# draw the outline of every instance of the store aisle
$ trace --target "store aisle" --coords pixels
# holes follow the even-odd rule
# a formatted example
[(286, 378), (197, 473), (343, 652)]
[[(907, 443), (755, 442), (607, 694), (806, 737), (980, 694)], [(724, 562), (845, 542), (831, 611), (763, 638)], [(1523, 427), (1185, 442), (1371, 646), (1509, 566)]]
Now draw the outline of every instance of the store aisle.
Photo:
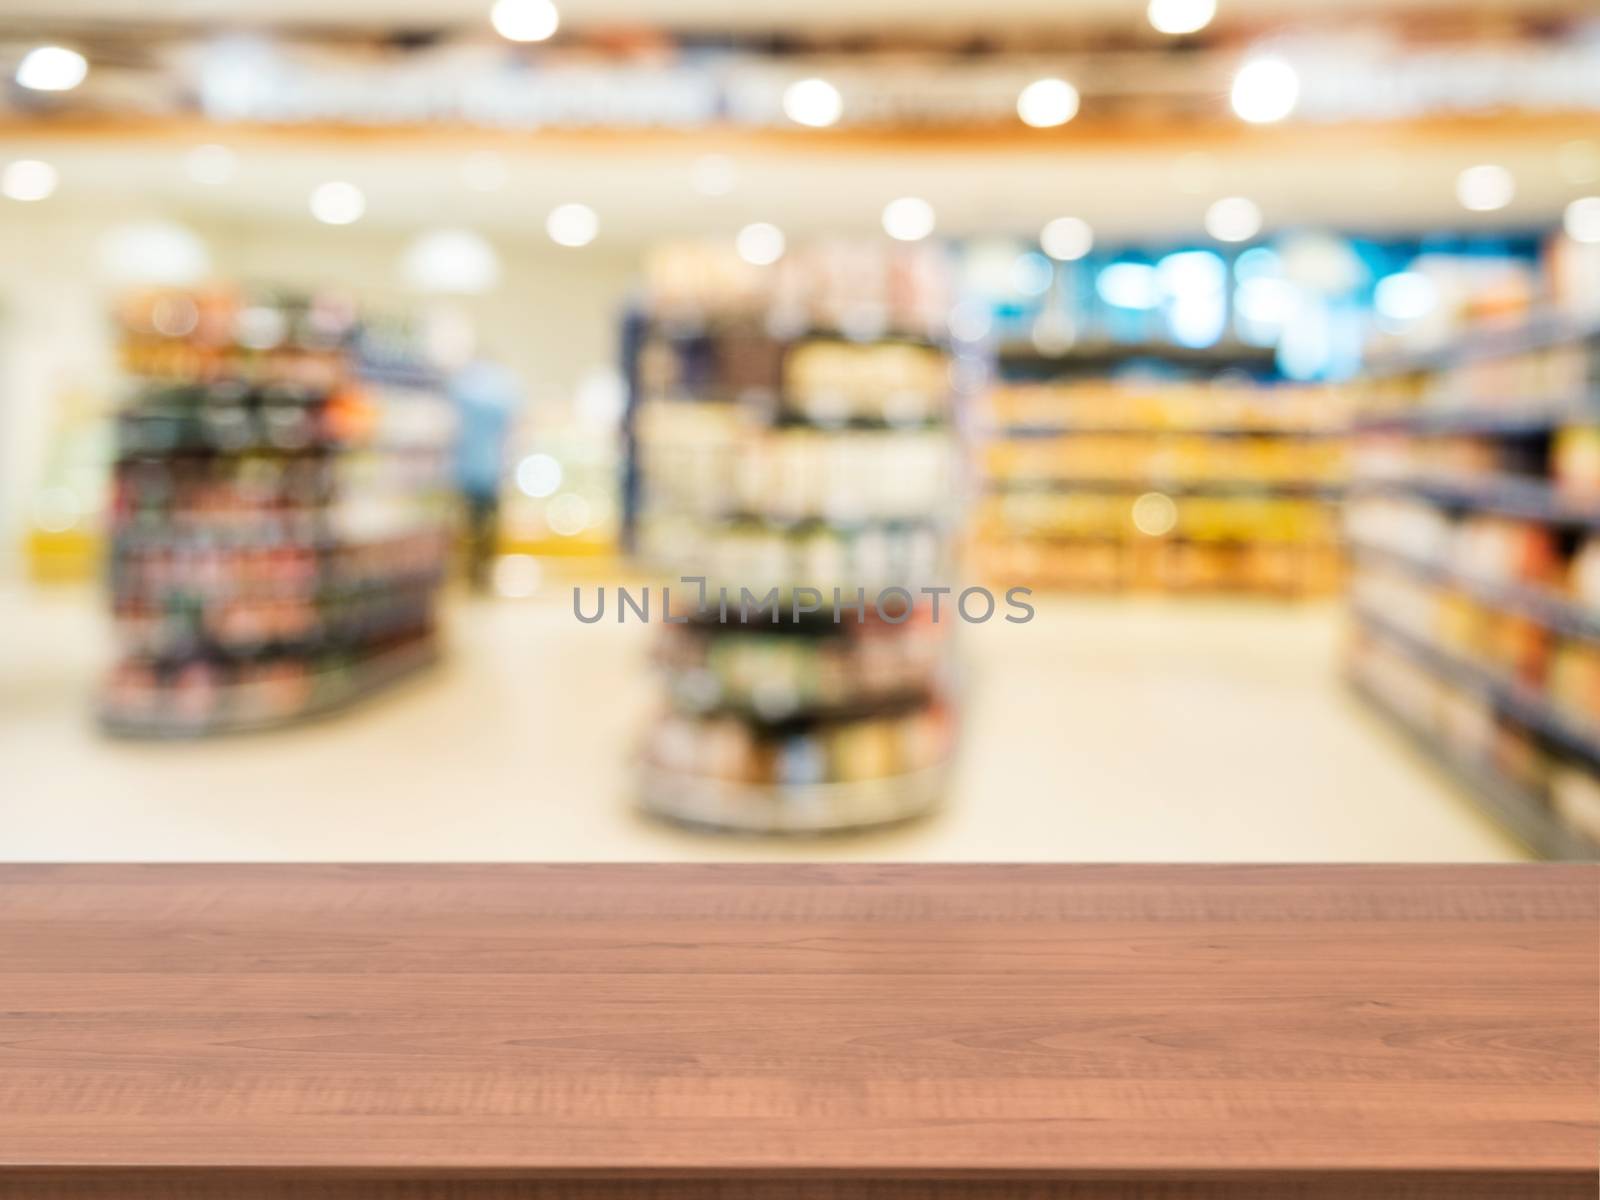
[(643, 727), (653, 691), (643, 667), (650, 630), (575, 624), (563, 594), (551, 601), (460, 603), (454, 608), (448, 664), (357, 711), (293, 731), (202, 743), (141, 744), (103, 740), (89, 719), (89, 690), (107, 651), (102, 613), (90, 592), (9, 592), (0, 598), (0, 859), (340, 859), (344, 860), (814, 858), (946, 860), (1504, 860), (1520, 856), (1454, 789), (1344, 693), (1336, 678), (1338, 615), (1332, 608), (1225, 602), (1062, 601), (1041, 605), (1033, 623), (963, 628), (963, 649), (970, 666), (967, 747), (950, 811), (921, 824), (862, 836), (776, 843), (686, 834), (638, 819), (628, 808), (627, 752)]

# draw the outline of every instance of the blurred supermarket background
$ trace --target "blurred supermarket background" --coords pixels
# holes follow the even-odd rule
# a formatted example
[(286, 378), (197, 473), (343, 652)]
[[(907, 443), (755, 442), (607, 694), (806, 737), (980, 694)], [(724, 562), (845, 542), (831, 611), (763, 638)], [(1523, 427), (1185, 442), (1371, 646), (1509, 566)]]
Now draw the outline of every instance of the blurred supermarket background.
[[(1600, 847), (1600, 12), (1581, 0), (1088, 0), (816, 0), (801, 6), (714, 0), (5, 0), (0, 27), (0, 859), (1495, 859), (1595, 857)], [(748, 620), (639, 621), (621, 598), (687, 575), (779, 596), (905, 587), (909, 604)], [(1012, 588), (1031, 588), (1032, 621), (1006, 621)]]

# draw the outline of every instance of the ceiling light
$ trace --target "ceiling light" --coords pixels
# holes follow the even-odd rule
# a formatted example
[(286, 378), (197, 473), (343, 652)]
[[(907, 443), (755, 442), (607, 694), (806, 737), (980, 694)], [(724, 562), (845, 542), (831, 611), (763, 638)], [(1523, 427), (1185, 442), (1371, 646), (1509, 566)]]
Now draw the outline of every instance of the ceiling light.
[(1565, 209), (1563, 220), (1564, 231), (1571, 240), (1583, 243), (1600, 243), (1600, 196), (1589, 196), (1574, 200)]
[(81, 53), (59, 46), (42, 46), (32, 50), (23, 58), (16, 71), (15, 80), (23, 88), (41, 91), (65, 91), (73, 89), (83, 82), (88, 70), (88, 62)]
[(736, 250), (742, 260), (753, 265), (764, 266), (774, 263), (783, 255), (786, 245), (785, 235), (778, 227), (769, 223), (759, 222), (747, 225), (740, 230), (736, 239)]
[(599, 224), (597, 214), (588, 206), (577, 203), (569, 203), (558, 206), (550, 212), (546, 221), (546, 230), (550, 238), (560, 245), (570, 247), (582, 247), (592, 242), (597, 236)]
[(952, 338), (960, 342), (975, 344), (987, 337), (992, 327), (991, 315), (987, 304), (977, 300), (967, 300), (953, 306), (947, 318), (947, 327)]
[(885, 231), (891, 237), (901, 241), (915, 241), (923, 239), (933, 232), (936, 222), (934, 210), (928, 202), (918, 197), (903, 197), (886, 204), (882, 214), (882, 224)]
[(1171, 35), (1193, 34), (1208, 25), (1216, 14), (1216, 0), (1151, 0), (1146, 11), (1151, 26), (1159, 32)]
[(0, 193), (12, 200), (27, 202), (39, 201), (47, 198), (55, 192), (59, 181), (59, 175), (55, 167), (46, 162), (30, 159), (20, 159), (7, 164), (0, 176)]
[(1494, 211), (1506, 207), (1515, 195), (1515, 180), (1507, 169), (1496, 164), (1481, 164), (1464, 169), (1458, 176), (1456, 182), (1456, 197), (1462, 206), (1471, 211)]
[(1299, 292), (1295, 285), (1284, 279), (1261, 275), (1244, 278), (1235, 290), (1234, 307), (1236, 312), (1246, 320), (1262, 326), (1281, 325), (1293, 316), (1298, 306)]
[(218, 144), (206, 144), (194, 148), (185, 157), (185, 170), (189, 177), (196, 182), (212, 186), (219, 186), (231, 179), (236, 170), (237, 162), (235, 153), (226, 146)]
[(491, 10), (491, 22), (496, 32), (510, 41), (525, 43), (545, 41), (555, 33), (559, 25), (559, 13), (552, 0), (496, 0)]
[(785, 114), (798, 124), (816, 128), (831, 126), (839, 120), (843, 108), (842, 97), (834, 85), (820, 78), (809, 78), (791, 83), (783, 93), (782, 106)]
[(1283, 119), (1292, 113), (1299, 99), (1300, 82), (1297, 72), (1288, 62), (1276, 57), (1262, 57), (1246, 63), (1234, 77), (1231, 92), (1231, 104), (1238, 117), (1252, 123), (1272, 123)]
[(1131, 519), (1136, 529), (1145, 536), (1158, 537), (1168, 534), (1177, 526), (1178, 512), (1175, 502), (1165, 494), (1157, 492), (1148, 492), (1139, 496), (1131, 507)]
[(1025, 124), (1037, 128), (1055, 127), (1070, 121), (1079, 110), (1079, 93), (1071, 84), (1061, 78), (1043, 78), (1035, 81), (1023, 89), (1017, 100), (1018, 115)]
[(1394, 321), (1411, 321), (1425, 316), (1434, 309), (1438, 299), (1437, 287), (1427, 276), (1415, 272), (1405, 271), (1386, 276), (1378, 281), (1374, 294), (1374, 307), (1380, 315)]
[(556, 494), (563, 480), (563, 470), (559, 461), (547, 453), (533, 453), (522, 459), (515, 471), (516, 485), (524, 494), (532, 498), (546, 498)]
[(1221, 294), (1225, 289), (1227, 278), (1227, 267), (1220, 255), (1208, 250), (1191, 250), (1177, 252), (1167, 255), (1156, 264), (1157, 279), (1166, 295), (1176, 299), (1191, 299)]
[(1149, 264), (1132, 262), (1116, 262), (1108, 265), (1101, 270), (1096, 279), (1096, 291), (1103, 301), (1112, 306), (1133, 309), (1152, 309), (1160, 303), (1160, 291), (1156, 269)]
[(359, 220), (365, 212), (366, 204), (364, 195), (355, 185), (342, 181), (331, 181), (318, 185), (312, 192), (309, 201), (310, 211), (317, 220), (330, 225), (347, 225)]
[(1081, 258), (1089, 252), (1093, 245), (1093, 232), (1088, 223), (1080, 218), (1067, 216), (1054, 219), (1045, 225), (1040, 235), (1041, 248), (1051, 257), (1061, 261), (1071, 261)]
[(1253, 201), (1244, 197), (1227, 197), (1218, 200), (1208, 208), (1204, 220), (1206, 231), (1217, 240), (1227, 242), (1240, 242), (1248, 240), (1260, 232), (1263, 221), (1261, 210)]
[(1054, 269), (1052, 261), (1044, 255), (1034, 251), (1028, 251), (1017, 256), (1012, 263), (1009, 273), (1009, 282), (1012, 290), (1017, 294), (1025, 296), (1039, 296), (1048, 291), (1054, 279)]
[(1273, 249), (1263, 246), (1258, 246), (1240, 252), (1234, 261), (1233, 268), (1236, 277), (1241, 281), (1264, 277), (1280, 277), (1283, 273), (1283, 264), (1281, 256)]

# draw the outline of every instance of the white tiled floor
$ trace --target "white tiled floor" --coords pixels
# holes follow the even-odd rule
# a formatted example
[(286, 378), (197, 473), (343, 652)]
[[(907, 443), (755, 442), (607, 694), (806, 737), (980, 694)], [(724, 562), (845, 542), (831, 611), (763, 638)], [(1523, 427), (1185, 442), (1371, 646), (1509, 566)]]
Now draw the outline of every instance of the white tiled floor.
[(132, 744), (100, 738), (89, 717), (92, 683), (105, 654), (105, 628), (90, 593), (0, 591), (0, 859), (644, 860), (754, 858), (942, 860), (1505, 860), (1520, 852), (1337, 684), (1337, 610), (1240, 603), (1070, 601), (1042, 605), (1034, 623), (963, 629), (970, 674), (966, 747), (949, 811), (913, 826), (860, 837), (770, 842), (691, 835), (635, 817), (628, 806), (627, 752), (651, 702), (643, 661), (649, 630), (576, 624), (566, 601), (459, 603), (454, 610), (450, 661), (435, 673), (324, 724), (212, 743)]

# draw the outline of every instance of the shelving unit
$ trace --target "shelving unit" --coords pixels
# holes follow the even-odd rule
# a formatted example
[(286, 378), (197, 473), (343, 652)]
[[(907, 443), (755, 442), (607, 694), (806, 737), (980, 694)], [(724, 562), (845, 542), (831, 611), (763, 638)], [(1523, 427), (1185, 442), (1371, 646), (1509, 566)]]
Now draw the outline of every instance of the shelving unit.
[(1413, 747), (1472, 794), (1487, 813), (1533, 853), (1544, 859), (1562, 861), (1586, 861), (1594, 857), (1593, 844), (1550, 815), (1540, 795), (1516, 784), (1472, 753), (1448, 746), (1439, 739), (1430, 725), (1395, 703), (1382, 689), (1353, 676), (1350, 681), (1353, 691), (1404, 736)]
[[(1541, 478), (1486, 471), (1470, 476), (1372, 476), (1356, 481), (1356, 492), (1413, 496), (1444, 509), (1490, 513), (1561, 526), (1600, 528), (1600, 501), (1566, 495)], [(1544, 437), (1557, 430), (1545, 426), (1531, 435)], [(1484, 436), (1501, 438), (1516, 436), (1504, 430)]]
[(1542, 857), (1600, 858), (1600, 337), (1592, 327), (1549, 319), (1520, 330), (1499, 330), (1408, 360), (1390, 360), (1376, 377), (1354, 387), (1356, 476), (1346, 516), (1353, 561), (1350, 677), (1359, 693), (1459, 778), (1496, 818)]
[(1228, 345), (1204, 349), (1142, 344), (1092, 343), (1057, 357), (1014, 346), (1001, 347), (983, 435), (986, 487), (975, 530), (974, 559), (995, 580), (1026, 580), (1040, 587), (1118, 591), (1215, 591), (1305, 595), (1332, 591), (1340, 577), (1335, 503), (1343, 492), (1344, 428), (1334, 397), (1325, 389), (1268, 383), (1272, 354), (1260, 348)]
[[(702, 827), (761, 833), (812, 833), (883, 824), (925, 813), (939, 803), (957, 732), (951, 688), (951, 596), (937, 621), (919, 588), (953, 581), (953, 530), (960, 473), (949, 362), (921, 303), (930, 273), (926, 250), (906, 249), (881, 262), (881, 323), (850, 335), (828, 302), (828, 274), (844, 260), (802, 250), (733, 291), (674, 306), (656, 286), (656, 307), (632, 318), (625, 340), (630, 381), (628, 538), (639, 559), (668, 580), (704, 576), (709, 603), (686, 624), (663, 625), (655, 649), (664, 692), (663, 709), (645, 739), (640, 772), (641, 803), (651, 814)], [(782, 615), (737, 612), (741, 588), (759, 597), (776, 588)], [(911, 602), (876, 611), (872, 602), (891, 586), (909, 589)], [(715, 597), (722, 586), (732, 595), (725, 618)], [(844, 289), (854, 305), (872, 287)], [(772, 315), (782, 296), (789, 297), (785, 319)], [(866, 592), (866, 612), (850, 607)]]
[(420, 363), (404, 326), (359, 322), (352, 310), (325, 300), (260, 295), (161, 293), (131, 299), (123, 311), (123, 363), (133, 388), (117, 419), (108, 566), (119, 655), (101, 701), (101, 722), (110, 733), (144, 737), (189, 737), (263, 730), (325, 714), (361, 699), (436, 660), (435, 606), (448, 554), (448, 470), (456, 417), (437, 380)]
[(1521, 614), (1556, 633), (1572, 637), (1600, 640), (1600, 610), (1592, 610), (1545, 588), (1478, 578), (1437, 560), (1422, 558), (1374, 544), (1352, 543), (1349, 547), (1350, 556), (1356, 564), (1401, 571), (1423, 581), (1458, 590), (1487, 606)]

